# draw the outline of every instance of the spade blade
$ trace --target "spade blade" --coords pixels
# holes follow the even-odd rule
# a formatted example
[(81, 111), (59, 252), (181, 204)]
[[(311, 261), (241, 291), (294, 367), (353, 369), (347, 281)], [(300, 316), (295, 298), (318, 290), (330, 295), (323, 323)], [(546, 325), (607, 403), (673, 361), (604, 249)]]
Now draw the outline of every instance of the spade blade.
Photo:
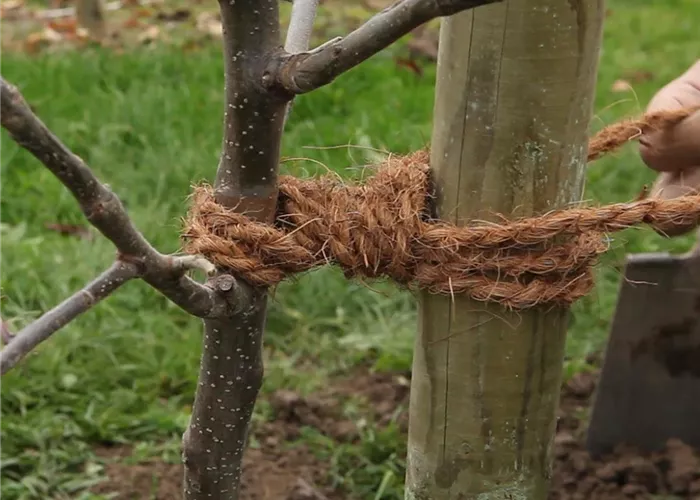
[(587, 435), (587, 445), (590, 455), (597, 456), (610, 452), (616, 445), (624, 443), (649, 451), (661, 449), (669, 438), (677, 438), (694, 447), (700, 447), (700, 260), (698, 256), (672, 256), (668, 254), (643, 254), (628, 257), (625, 271), (593, 407)]

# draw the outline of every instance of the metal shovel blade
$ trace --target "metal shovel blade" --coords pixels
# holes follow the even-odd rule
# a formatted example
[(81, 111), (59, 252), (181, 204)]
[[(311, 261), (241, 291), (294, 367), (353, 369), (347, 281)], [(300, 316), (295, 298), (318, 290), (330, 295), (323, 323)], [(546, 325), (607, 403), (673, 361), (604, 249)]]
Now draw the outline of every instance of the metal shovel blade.
[(700, 259), (699, 255), (673, 256), (666, 254), (643, 254), (628, 257), (626, 267), (593, 407), (587, 435), (587, 449), (594, 458), (609, 452), (618, 444), (634, 445), (642, 450), (651, 451), (661, 449), (669, 438), (678, 438), (691, 446), (700, 448)]

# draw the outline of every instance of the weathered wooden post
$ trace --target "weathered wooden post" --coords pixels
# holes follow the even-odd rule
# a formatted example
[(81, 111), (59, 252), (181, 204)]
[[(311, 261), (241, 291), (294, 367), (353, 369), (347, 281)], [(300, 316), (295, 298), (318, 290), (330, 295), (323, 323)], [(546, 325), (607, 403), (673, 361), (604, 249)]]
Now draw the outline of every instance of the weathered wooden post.
[(97, 40), (103, 40), (107, 35), (107, 25), (104, 12), (104, 6), (101, 0), (78, 0), (75, 2), (76, 8), (76, 16), (79, 26), (85, 29), (91, 37)]
[[(438, 189), (438, 210), (441, 217), (462, 225), (475, 218), (488, 219), (497, 213), (525, 216), (540, 213), (578, 201), (582, 194), (587, 148), (587, 130), (592, 108), (604, 11), (603, 0), (508, 0), (445, 18), (441, 31), (431, 160)], [(513, 313), (495, 304), (476, 302), (464, 296), (447, 297), (424, 294), (421, 298), (420, 329), (415, 348), (411, 392), (406, 499), (444, 499), (517, 500), (546, 498), (569, 309), (544, 306)]]

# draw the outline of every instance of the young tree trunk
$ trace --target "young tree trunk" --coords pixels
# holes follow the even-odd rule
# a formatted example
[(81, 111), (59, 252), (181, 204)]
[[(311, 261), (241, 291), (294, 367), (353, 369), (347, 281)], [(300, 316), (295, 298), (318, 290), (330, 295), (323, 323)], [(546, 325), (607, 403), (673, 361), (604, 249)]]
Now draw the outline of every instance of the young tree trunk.
[[(249, 424), (263, 377), (262, 347), (267, 298), (266, 290), (252, 289), (228, 275), (219, 273), (212, 285), (222, 292), (238, 296), (244, 291), (245, 301), (238, 297), (228, 317), (206, 320), (199, 380), (191, 420), (183, 438), (183, 459), (185, 466), (184, 492), (186, 500), (238, 499), (242, 460), (246, 444)], [(291, 96), (269, 91), (261, 86), (268, 57), (279, 47), (278, 0), (220, 0), (224, 43), (225, 81), (224, 137), (215, 186), (217, 202), (265, 222), (273, 222), (277, 199), (277, 170), (285, 108)]]
[[(581, 199), (587, 150), (587, 127), (591, 113), (604, 11), (602, 0), (509, 0), (458, 14), (442, 22), (431, 160), (438, 189), (438, 210), (443, 218), (462, 225), (475, 218), (488, 219), (494, 213), (528, 215), (541, 213)], [(415, 346), (411, 392), (406, 499), (454, 499), (546, 499), (568, 317), (567, 309), (543, 307), (512, 313), (497, 305), (475, 302), (464, 296), (442, 297), (423, 294), (420, 303), (420, 330)]]

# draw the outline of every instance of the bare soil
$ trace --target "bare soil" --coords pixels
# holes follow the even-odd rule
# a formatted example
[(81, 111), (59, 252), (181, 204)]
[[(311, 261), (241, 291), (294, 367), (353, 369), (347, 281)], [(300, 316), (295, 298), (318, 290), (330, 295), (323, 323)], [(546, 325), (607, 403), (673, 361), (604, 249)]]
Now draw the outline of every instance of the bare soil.
[[(244, 465), (243, 500), (347, 500), (354, 497), (349, 493), (335, 490), (329, 484), (327, 461), (318, 458), (304, 445), (290, 447), (304, 426), (314, 427), (337, 442), (358, 440), (356, 423), (342, 416), (342, 401), (349, 396), (362, 396), (367, 402), (367, 416), (384, 425), (399, 411), (400, 428), (405, 432), (407, 428), (408, 374), (374, 374), (363, 368), (352, 375), (335, 382), (326, 390), (310, 397), (303, 397), (293, 391), (277, 391), (269, 400), (277, 416), (276, 420), (259, 425), (253, 432), (260, 447), (248, 450)], [(640, 453), (629, 447), (621, 446), (610, 456), (598, 461), (592, 460), (585, 450), (585, 419), (598, 376), (596, 372), (585, 372), (577, 375), (563, 387), (555, 446), (555, 456), (552, 489), (548, 500), (649, 500), (661, 498), (700, 499), (700, 450), (694, 450), (678, 441), (670, 441), (664, 451), (651, 454)], [(155, 461), (128, 466), (118, 459), (129, 451), (123, 448), (100, 449), (100, 455), (111, 457), (106, 467), (107, 480), (92, 491), (99, 493), (116, 492), (118, 500), (155, 499), (160, 500), (181, 498), (182, 466)]]

